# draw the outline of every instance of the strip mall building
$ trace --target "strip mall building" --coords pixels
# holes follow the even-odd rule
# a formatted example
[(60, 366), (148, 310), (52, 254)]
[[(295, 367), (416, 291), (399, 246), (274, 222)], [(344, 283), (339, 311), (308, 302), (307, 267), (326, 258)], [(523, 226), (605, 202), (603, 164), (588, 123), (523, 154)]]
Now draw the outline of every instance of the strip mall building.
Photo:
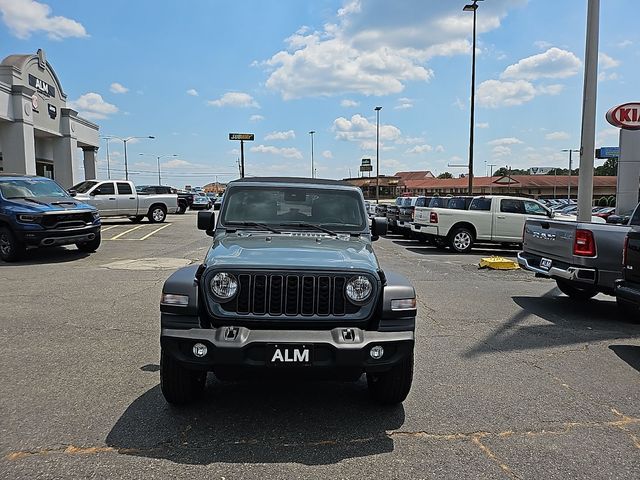
[(96, 154), (99, 144), (99, 126), (79, 116), (77, 112), (67, 106), (67, 98), (55, 72), (47, 61), (43, 51), (39, 49), (36, 55), (11, 55), (5, 58), (0, 65), (0, 171), (10, 173), (40, 175), (55, 179), (58, 183), (67, 188), (82, 180), (96, 178)]

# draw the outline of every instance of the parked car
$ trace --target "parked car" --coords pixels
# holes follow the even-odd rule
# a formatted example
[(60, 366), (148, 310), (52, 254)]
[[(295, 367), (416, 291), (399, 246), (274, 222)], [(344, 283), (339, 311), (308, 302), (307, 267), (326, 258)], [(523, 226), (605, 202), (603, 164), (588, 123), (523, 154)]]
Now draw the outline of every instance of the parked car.
[(389, 206), (381, 203), (376, 205), (375, 216), (385, 218), (387, 217), (387, 211)]
[[(394, 203), (386, 206), (386, 216), (388, 223), (388, 230), (394, 233), (397, 231), (398, 227), (399, 210), (401, 205), (406, 197), (397, 197), (394, 202)], [(380, 216), (377, 212), (376, 216)]]
[(615, 207), (605, 207), (597, 209), (594, 213), (594, 215), (602, 218), (606, 220), (607, 218), (615, 213)]
[(406, 197), (399, 209), (398, 226), (401, 234), (406, 237), (412, 237), (412, 227), (414, 220), (415, 207), (424, 207), (432, 201), (432, 197), (417, 196), (419, 197)]
[(6, 262), (16, 261), (23, 257), (28, 247), (42, 247), (75, 244), (80, 251), (95, 252), (101, 244), (101, 225), (99, 213), (96, 208), (71, 197), (65, 190), (52, 180), (45, 177), (8, 174), (0, 174), (0, 258)]
[(196, 194), (194, 196), (191, 208), (193, 210), (211, 209), (212, 203), (209, 197), (205, 194)]
[[(630, 229), (629, 226), (588, 223), (551, 219), (537, 219), (529, 218), (525, 225), (523, 251), (518, 254), (518, 262), (524, 268), (534, 272), (538, 275), (556, 280), (558, 288), (567, 295), (578, 300), (584, 300), (592, 297), (600, 292), (613, 296), (615, 282), (622, 277), (622, 255), (625, 237)], [(632, 224), (640, 225), (640, 213), (636, 207), (637, 217), (635, 212)]]
[(161, 329), (160, 386), (165, 399), (172, 404), (187, 404), (203, 392), (208, 370), (222, 378), (231, 378), (248, 371), (262, 375), (279, 370), (298, 371), (307, 376), (315, 372), (357, 379), (366, 373), (370, 394), (377, 402), (395, 405), (406, 398), (412, 383), (416, 309), (415, 290), (403, 276), (381, 268), (370, 244), (387, 231), (386, 220), (374, 218), (369, 227), (361, 190), (345, 182), (311, 179), (271, 178), (245, 178), (228, 183), (223, 206), (216, 221), (215, 212), (198, 212), (198, 227), (214, 238), (203, 264), (182, 268), (165, 282), (161, 299)]
[(136, 190), (139, 195), (147, 195), (176, 194), (178, 202), (178, 211), (175, 213), (184, 214), (191, 204), (193, 200), (193, 193), (182, 192), (173, 187), (168, 186), (150, 185), (142, 185), (144, 186), (137, 185)]
[(216, 197), (214, 202), (213, 205), (214, 210), (220, 210), (223, 201), (224, 195), (224, 193)]
[(624, 313), (628, 314), (631, 320), (639, 321), (640, 317), (640, 227), (633, 227), (627, 233), (624, 244), (623, 259), (622, 278), (616, 281), (614, 289), (617, 303)]
[(430, 236), (423, 230), (422, 225), (429, 225), (431, 208), (444, 208), (458, 210), (468, 210), (471, 203), (474, 197), (470, 196), (457, 196), (453, 197), (433, 197), (427, 207), (416, 206), (414, 216), (414, 221), (411, 226), (413, 236), (422, 242), (435, 241), (437, 246), (441, 247), (446, 246), (444, 242), (436, 237)]
[(139, 194), (132, 182), (123, 180), (113, 181), (87, 180), (76, 185), (68, 191), (79, 201), (92, 205), (98, 209), (101, 217), (128, 217), (133, 223), (140, 223), (146, 216), (152, 224), (164, 222), (168, 213), (178, 213), (178, 198), (176, 194)]

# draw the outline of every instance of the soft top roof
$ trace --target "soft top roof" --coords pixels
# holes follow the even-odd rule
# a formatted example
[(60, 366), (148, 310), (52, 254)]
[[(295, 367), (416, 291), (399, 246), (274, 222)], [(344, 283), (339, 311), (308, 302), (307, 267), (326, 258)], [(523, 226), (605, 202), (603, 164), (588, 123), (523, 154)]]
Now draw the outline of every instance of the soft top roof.
[(300, 177), (247, 177), (235, 180), (229, 183), (229, 185), (234, 184), (268, 183), (281, 184), (297, 184), (312, 185), (335, 186), (357, 188), (353, 185), (345, 181), (325, 179), (316, 179)]

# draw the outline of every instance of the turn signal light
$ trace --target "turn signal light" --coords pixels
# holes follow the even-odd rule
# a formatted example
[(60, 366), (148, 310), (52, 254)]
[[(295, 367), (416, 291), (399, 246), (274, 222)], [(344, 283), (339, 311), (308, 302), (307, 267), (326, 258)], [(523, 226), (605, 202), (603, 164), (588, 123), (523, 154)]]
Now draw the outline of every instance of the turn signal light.
[(438, 223), (438, 216), (437, 212), (430, 212), (430, 223)]
[(592, 257), (596, 255), (596, 249), (593, 234), (590, 230), (578, 229), (577, 228), (576, 232), (573, 251), (574, 255), (581, 256), (588, 256)]

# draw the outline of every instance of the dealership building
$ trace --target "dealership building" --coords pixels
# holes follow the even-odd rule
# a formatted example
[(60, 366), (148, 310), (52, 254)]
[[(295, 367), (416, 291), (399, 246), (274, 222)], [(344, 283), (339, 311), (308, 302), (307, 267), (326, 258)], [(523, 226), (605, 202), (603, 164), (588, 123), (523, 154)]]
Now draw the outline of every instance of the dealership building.
[(79, 116), (77, 112), (67, 106), (67, 98), (55, 72), (46, 59), (44, 51), (39, 50), (35, 55), (11, 55), (5, 58), (0, 65), (0, 172), (9, 173), (39, 175), (55, 179), (58, 183), (67, 188), (82, 180), (96, 178), (96, 155), (99, 144), (99, 126)]

